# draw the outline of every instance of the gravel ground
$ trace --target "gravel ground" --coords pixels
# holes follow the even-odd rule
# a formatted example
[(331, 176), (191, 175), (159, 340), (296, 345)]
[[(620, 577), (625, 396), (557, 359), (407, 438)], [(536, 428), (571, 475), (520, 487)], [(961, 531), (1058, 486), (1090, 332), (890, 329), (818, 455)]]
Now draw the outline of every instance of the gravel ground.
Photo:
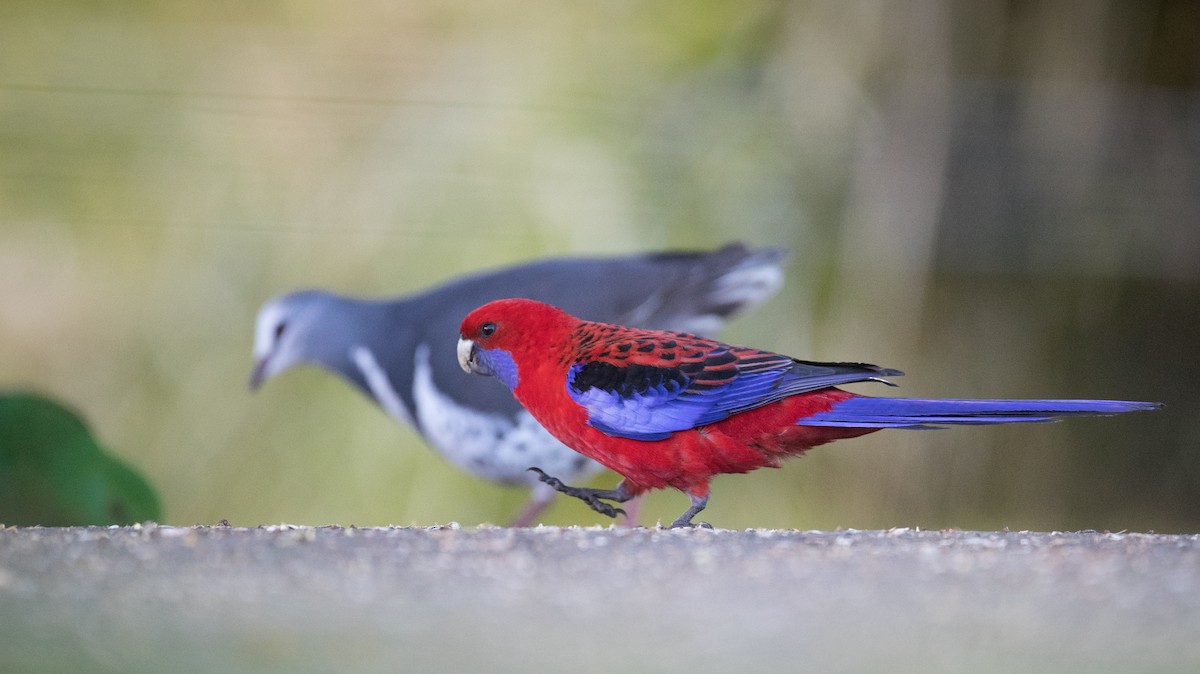
[(550, 671), (605, 672), (766, 670), (819, 671), (1200, 672), (1200, 536), (1055, 532), (683, 530), (540, 527), (520, 530), (502, 528), (178, 527), (148, 525), (122, 528), (0, 529), (0, 671)]

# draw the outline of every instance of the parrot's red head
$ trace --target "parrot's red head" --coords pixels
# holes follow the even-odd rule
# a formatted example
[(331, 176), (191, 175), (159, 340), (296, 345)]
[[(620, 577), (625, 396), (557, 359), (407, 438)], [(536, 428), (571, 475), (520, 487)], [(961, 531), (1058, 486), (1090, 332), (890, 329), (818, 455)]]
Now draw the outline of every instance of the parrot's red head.
[(457, 350), (460, 366), (468, 373), (499, 376), (510, 389), (515, 389), (519, 381), (518, 364), (526, 353), (539, 351), (543, 352), (568, 336), (578, 320), (557, 307), (532, 300), (516, 298), (493, 301), (472, 311), (462, 322)]

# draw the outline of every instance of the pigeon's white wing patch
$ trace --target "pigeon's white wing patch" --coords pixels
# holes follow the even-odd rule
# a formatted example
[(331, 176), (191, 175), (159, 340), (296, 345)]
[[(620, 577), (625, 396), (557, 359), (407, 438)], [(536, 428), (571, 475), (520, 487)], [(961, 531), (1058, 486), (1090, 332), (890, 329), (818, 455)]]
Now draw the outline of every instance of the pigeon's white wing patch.
[(362, 345), (351, 348), (351, 358), (368, 384), (372, 394), (381, 407), (394, 419), (403, 424), (416, 426), (416, 422), (411, 415), (385, 372), (379, 364), (373, 353)]
[(542, 483), (527, 468), (536, 467), (567, 482), (602, 471), (600, 465), (567, 447), (552, 436), (524, 410), (520, 410), (515, 420), (505, 415), (485, 412), (462, 405), (436, 388), (433, 380), (429, 345), (421, 343), (415, 351), (413, 391), (419, 429), (428, 442), (452, 464), (476, 476), (496, 482), (534, 487)]

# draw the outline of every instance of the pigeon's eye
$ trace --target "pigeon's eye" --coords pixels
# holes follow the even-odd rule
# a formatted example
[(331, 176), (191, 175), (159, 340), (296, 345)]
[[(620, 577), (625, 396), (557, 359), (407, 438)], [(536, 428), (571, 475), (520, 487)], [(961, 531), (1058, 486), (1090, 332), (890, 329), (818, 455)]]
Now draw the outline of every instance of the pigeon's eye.
[(479, 331), (480, 335), (484, 337), (489, 337), (495, 332), (497, 328), (496, 323), (488, 322), (481, 325)]
[(274, 336), (277, 341), (285, 332), (286, 323), (280, 323), (275, 326), (274, 332)]

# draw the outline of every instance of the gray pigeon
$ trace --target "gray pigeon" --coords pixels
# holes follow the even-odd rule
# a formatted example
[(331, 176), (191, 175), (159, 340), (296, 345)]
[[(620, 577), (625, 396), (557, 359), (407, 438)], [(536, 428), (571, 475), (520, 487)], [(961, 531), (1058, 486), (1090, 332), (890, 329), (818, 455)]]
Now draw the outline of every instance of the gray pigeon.
[(738, 243), (710, 252), (668, 252), (618, 257), (549, 259), (462, 277), (417, 294), (385, 299), (349, 298), (321, 290), (297, 291), (265, 302), (257, 316), (254, 345), (255, 366), (250, 381), (251, 390), (294, 365), (312, 364), (345, 378), (397, 421), (412, 426), (452, 464), (473, 475), (502, 484), (526, 486), (532, 490), (531, 499), (511, 525), (528, 526), (554, 498), (555, 492), (526, 469), (534, 466), (570, 482), (588, 478), (603, 467), (559, 443), (526, 412), (500, 382), (466, 376), (459, 367), (455, 350), (459, 322), (473, 309), (496, 298), (525, 297), (557, 305), (577, 316), (610, 323), (713, 335), (729, 316), (757, 305), (776, 293), (782, 283), (785, 252), (776, 248), (751, 250)]

